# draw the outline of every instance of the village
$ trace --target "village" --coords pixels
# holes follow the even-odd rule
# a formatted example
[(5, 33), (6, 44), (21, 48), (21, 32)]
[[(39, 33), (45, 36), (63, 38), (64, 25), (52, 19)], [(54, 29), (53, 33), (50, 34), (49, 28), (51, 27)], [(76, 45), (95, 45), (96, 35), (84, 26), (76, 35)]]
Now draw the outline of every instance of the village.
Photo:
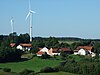
[[(3, 69), (3, 73), (6, 72), (10, 73), (11, 74), (13, 72), (19, 72), (16, 74), (21, 75), (25, 75), (22, 73), (26, 73), (26, 75), (31, 72), (33, 75), (37, 75), (41, 73), (49, 73), (53, 72), (62, 73), (73, 73), (77, 75), (78, 74), (93, 74), (98, 72), (100, 70), (98, 69), (98, 71), (94, 71), (97, 69), (97, 66), (99, 69), (100, 55), (100, 43), (99, 39), (86, 39), (70, 37), (63, 37), (59, 38), (55, 37), (50, 37), (46, 38), (38, 37), (32, 38), (32, 42), (30, 42), (30, 38), (29, 34), (22, 34), (14, 36), (11, 35), (13, 35), (12, 33), (7, 36), (2, 36), (1, 34), (0, 42), (1, 40), (0, 47), (0, 54), (2, 54), (0, 57), (0, 68), (1, 68), (0, 72), (1, 74)], [(17, 69), (14, 68), (14, 66), (17, 66)], [(93, 71), (94, 72), (91, 72), (91, 68)], [(84, 68), (85, 65), (87, 68)], [(7, 68), (5, 67), (3, 66), (7, 66)], [(94, 64), (95, 68), (93, 66)], [(23, 67), (20, 67), (21, 65)], [(90, 69), (87, 69), (88, 67)], [(4, 70), (7, 69), (7, 71)], [(34, 69), (35, 72), (33, 72)], [(88, 71), (88, 72), (85, 71), (89, 70)], [(98, 75), (100, 73), (96, 74)], [(40, 65), (41, 63), (41, 67)], [(84, 65), (82, 65), (83, 63)], [(18, 66), (19, 64), (20, 66)], [(25, 65), (27, 66), (24, 66)], [(27, 72), (28, 70), (28, 73)]]
[[(45, 51), (48, 55), (52, 56), (56, 55), (60, 55), (61, 51), (66, 52), (64, 53), (68, 54), (81, 55), (94, 57), (96, 55), (94, 51), (94, 47), (92, 46), (78, 46), (78, 48), (77, 46), (75, 50), (71, 50), (70, 48), (48, 48), (50, 49), (46, 48), (48, 47), (38, 48), (38, 52), (35, 54), (38, 56), (43, 56), (41, 55), (45, 54)], [(28, 44), (24, 43), (23, 44), (19, 44), (16, 48), (21, 50), (25, 52), (29, 52), (32, 48), (32, 44)], [(13, 47), (15, 46), (15, 43), (11, 43), (10, 46)]]
[(0, 75), (100, 75), (100, 35), (99, 37), (100, 23), (99, 21), (100, 17), (100, 1), (98, 0), (8, 0), (1, 0), (0, 3), (0, 11), (1, 9), (0, 15), (1, 19), (0, 20), (1, 29), (0, 30)]

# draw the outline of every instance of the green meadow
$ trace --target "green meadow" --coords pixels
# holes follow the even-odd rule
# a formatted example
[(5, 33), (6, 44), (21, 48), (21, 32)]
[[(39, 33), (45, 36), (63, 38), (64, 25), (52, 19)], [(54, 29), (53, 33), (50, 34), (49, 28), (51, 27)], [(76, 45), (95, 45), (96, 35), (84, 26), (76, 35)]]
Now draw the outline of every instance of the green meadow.
[(35, 72), (39, 72), (41, 68), (42, 69), (44, 67), (48, 66), (53, 67), (58, 65), (60, 61), (61, 60), (52, 60), (48, 59), (44, 60), (46, 59), (41, 59), (37, 57), (35, 57), (30, 60), (25, 61), (21, 62), (17, 62), (5, 63), (0, 63), (0, 68), (11, 68), (12, 72), (18, 72), (16, 73), (20, 72), (25, 69), (34, 70)]

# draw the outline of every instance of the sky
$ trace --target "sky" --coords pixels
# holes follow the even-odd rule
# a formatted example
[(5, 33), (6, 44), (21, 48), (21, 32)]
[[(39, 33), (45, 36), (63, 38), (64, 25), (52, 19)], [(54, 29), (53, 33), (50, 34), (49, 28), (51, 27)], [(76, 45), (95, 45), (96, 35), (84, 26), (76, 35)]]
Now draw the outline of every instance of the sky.
[[(33, 14), (33, 37), (50, 37), (48, 36), (57, 37), (77, 37), (91, 39), (100, 39), (100, 0), (31, 0), (31, 9), (37, 13)], [(29, 33), (29, 17), (25, 22), (25, 19), (29, 11), (29, 5), (28, 0), (0, 0), (0, 35), (6, 35), (11, 33), (11, 25), (10, 21), (12, 16), (14, 20), (14, 31), (18, 33), (16, 34), (22, 34)]]

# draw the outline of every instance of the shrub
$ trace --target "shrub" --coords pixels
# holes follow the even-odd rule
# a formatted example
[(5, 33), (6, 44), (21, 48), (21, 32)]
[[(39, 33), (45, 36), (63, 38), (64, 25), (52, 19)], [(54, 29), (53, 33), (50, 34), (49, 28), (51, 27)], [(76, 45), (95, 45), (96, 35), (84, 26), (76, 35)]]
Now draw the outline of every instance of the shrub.
[(43, 73), (55, 72), (56, 71), (52, 68), (50, 67), (46, 67), (42, 69), (41, 68), (40, 72)]
[(3, 71), (6, 72), (11, 72), (11, 69), (9, 68), (3, 68)]
[(45, 55), (44, 53), (41, 57), (43, 59), (47, 59), (51, 58), (50, 55), (48, 55), (45, 51)]
[(18, 74), (22, 75), (35, 75), (34, 71), (26, 69), (23, 70), (23, 71)]

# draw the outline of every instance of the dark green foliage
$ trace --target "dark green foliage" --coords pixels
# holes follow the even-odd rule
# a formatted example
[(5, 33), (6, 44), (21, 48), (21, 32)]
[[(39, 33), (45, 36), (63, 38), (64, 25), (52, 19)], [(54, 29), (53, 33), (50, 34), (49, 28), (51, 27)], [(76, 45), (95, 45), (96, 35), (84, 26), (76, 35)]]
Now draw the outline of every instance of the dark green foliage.
[(21, 50), (13, 49), (9, 47), (4, 47), (6, 48), (1, 47), (0, 50), (0, 62), (15, 61), (21, 58), (22, 52)]
[(54, 37), (49, 37), (45, 42), (45, 46), (51, 48), (58, 48), (56, 47), (60, 45), (57, 44), (59, 44), (58, 40)]
[(29, 43), (30, 41), (30, 37), (28, 33), (24, 34), (20, 34), (20, 35), (15, 37), (14, 40), (14, 41), (16, 44), (17, 45), (21, 43)]
[(76, 62), (73, 57), (68, 56), (66, 61), (61, 62), (59, 66), (55, 68), (58, 68), (59, 71), (61, 71), (73, 73), (85, 75), (100, 75), (100, 63), (99, 62), (94, 59), (96, 58), (84, 57), (79, 56), (82, 57), (80, 58), (82, 59)]
[(70, 47), (70, 45), (66, 43), (61, 43), (60, 46), (60, 48), (65, 48)]
[(95, 42), (94, 49), (94, 51), (96, 54), (95, 58), (98, 59), (99, 59), (100, 49), (100, 42)]
[(3, 68), (2, 70), (5, 72), (11, 72), (11, 69), (9, 68)]
[(42, 55), (41, 58), (44, 59), (48, 59), (52, 57), (45, 52), (46, 53)]
[(22, 75), (36, 75), (34, 71), (26, 69), (23, 70), (23, 71), (18, 74)]
[(58, 68), (46, 67), (44, 68), (43, 68), (39, 71), (42, 73), (47, 73), (54, 72), (58, 72), (59, 71)]
[(60, 55), (62, 60), (66, 60), (66, 59), (68, 55), (68, 54), (63, 51), (61, 51)]

